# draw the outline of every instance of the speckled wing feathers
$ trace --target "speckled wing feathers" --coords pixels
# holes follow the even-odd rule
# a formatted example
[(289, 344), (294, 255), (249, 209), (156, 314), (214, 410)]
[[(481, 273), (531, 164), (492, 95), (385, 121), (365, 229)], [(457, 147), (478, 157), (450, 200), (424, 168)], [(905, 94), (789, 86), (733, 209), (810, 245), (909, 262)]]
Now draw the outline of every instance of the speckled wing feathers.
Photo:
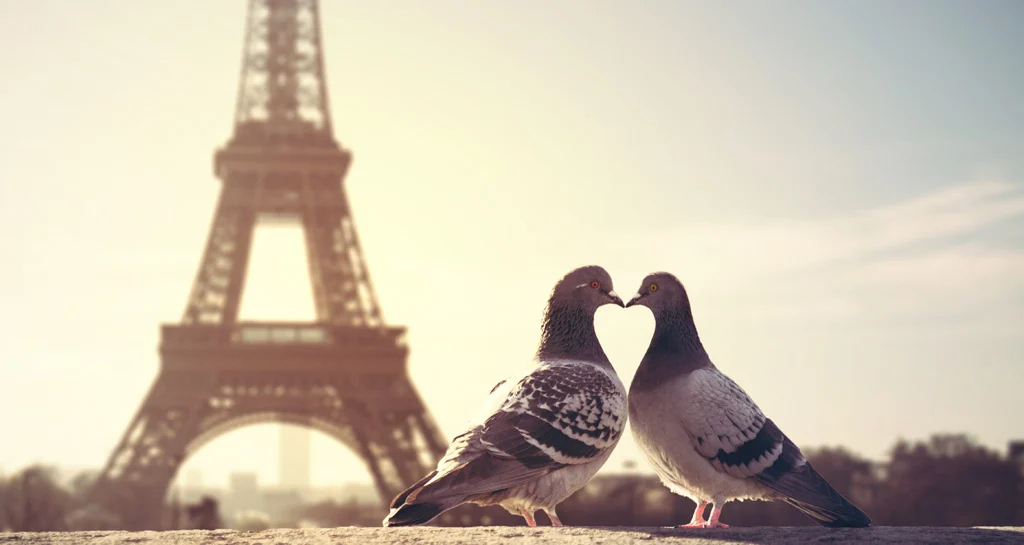
[(554, 467), (588, 462), (607, 448), (612, 448), (621, 435), (625, 422), (625, 398), (621, 384), (607, 373), (590, 364), (568, 362), (543, 365), (520, 381), (512, 390), (501, 408), (485, 422), (481, 440), (493, 456), (520, 459), (526, 464)]
[(434, 495), (467, 495), (485, 494), (524, 483), (561, 467), (589, 462), (615, 446), (624, 428), (626, 416), (625, 391), (617, 378), (592, 364), (581, 362), (543, 363), (517, 382), (499, 383), (492, 391), (492, 397), (486, 405), (492, 406), (500, 397), (504, 400), (489, 416), (454, 439), (427, 486), (412, 494), (407, 501), (423, 501)]
[(784, 435), (737, 384), (713, 367), (696, 370), (688, 376), (690, 397), (684, 401), (683, 422), (696, 450), (710, 461), (716, 469), (738, 478), (756, 477), (775, 463), (783, 452)]

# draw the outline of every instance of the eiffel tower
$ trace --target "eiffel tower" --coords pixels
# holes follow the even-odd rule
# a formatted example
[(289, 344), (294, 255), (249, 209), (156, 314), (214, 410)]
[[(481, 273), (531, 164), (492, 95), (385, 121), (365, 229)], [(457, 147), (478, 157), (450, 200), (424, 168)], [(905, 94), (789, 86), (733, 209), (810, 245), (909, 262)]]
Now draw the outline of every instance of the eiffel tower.
[[(384, 503), (428, 472), (445, 450), (446, 442), (407, 375), (405, 328), (385, 324), (367, 269), (343, 184), (352, 156), (334, 140), (328, 102), (317, 0), (250, 0), (233, 137), (214, 156), (214, 172), (223, 184), (204, 252), (181, 323), (161, 325), (159, 374), (91, 490), (93, 501), (120, 516), (124, 529), (161, 529), (167, 490), (182, 463), (206, 443), (230, 430), (260, 422), (285, 422), (320, 430), (348, 446), (365, 462)], [(256, 220), (268, 216), (299, 221), (304, 231), (317, 320), (310, 323), (240, 322), (238, 314)]]

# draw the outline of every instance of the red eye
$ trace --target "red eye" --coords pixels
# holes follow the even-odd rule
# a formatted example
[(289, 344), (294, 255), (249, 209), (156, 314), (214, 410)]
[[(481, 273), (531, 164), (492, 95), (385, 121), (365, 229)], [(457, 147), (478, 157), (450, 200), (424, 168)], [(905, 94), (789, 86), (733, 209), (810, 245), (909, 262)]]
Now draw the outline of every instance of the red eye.
[(598, 289), (600, 287), (600, 283), (599, 282), (595, 280), (590, 283), (590, 287), (594, 289)]

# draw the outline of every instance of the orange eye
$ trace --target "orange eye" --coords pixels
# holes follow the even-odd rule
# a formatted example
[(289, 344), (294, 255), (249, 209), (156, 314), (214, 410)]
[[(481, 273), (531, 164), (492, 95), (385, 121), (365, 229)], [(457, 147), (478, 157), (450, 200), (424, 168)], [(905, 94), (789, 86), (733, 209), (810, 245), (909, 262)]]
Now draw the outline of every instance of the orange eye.
[(654, 283), (652, 283), (649, 287), (649, 291), (652, 292), (652, 293), (657, 291), (658, 289), (658, 285)]
[(590, 287), (594, 289), (598, 289), (600, 287), (600, 283), (599, 282), (595, 280), (590, 283)]

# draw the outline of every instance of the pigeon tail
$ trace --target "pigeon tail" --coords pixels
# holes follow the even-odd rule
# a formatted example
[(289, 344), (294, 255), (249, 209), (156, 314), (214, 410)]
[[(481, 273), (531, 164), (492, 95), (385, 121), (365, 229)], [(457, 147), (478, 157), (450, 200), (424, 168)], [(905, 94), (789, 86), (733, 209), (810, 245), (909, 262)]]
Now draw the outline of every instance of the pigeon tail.
[(391, 510), (383, 522), (384, 527), (419, 525), (429, 522), (445, 511), (457, 506), (464, 498), (443, 498), (425, 501), (421, 503), (406, 503), (411, 495), (420, 493), (426, 486), (428, 482), (437, 475), (436, 469), (395, 497), (390, 506)]
[(461, 499), (456, 500), (446, 499), (448, 500), (432, 501), (421, 503), (400, 505), (397, 509), (393, 509), (383, 521), (383, 526), (388, 527), (410, 526), (426, 524), (444, 512), (456, 506), (461, 503)]
[(781, 498), (782, 500), (796, 508), (822, 526), (836, 528), (844, 527), (857, 528), (869, 527), (871, 522), (868, 516), (839, 493), (822, 477), (808, 463), (784, 476), (782, 481), (791, 480), (800, 482), (800, 490), (807, 492)]

